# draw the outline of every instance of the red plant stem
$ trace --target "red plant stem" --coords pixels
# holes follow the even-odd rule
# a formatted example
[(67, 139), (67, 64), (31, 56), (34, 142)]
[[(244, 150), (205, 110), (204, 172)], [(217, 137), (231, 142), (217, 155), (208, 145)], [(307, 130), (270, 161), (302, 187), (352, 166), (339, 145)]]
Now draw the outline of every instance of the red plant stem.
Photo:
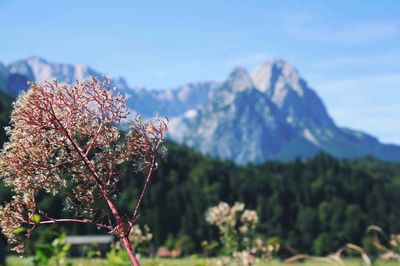
[(131, 243), (127, 235), (126, 235), (122, 237), (122, 241), (128, 254), (130, 259), (133, 266), (140, 266), (140, 264), (135, 254), (131, 245)]
[(131, 220), (130, 220), (132, 225), (133, 224), (138, 214), (138, 211), (145, 194), (147, 190), (148, 185), (150, 181), (151, 176), (155, 166), (155, 155), (153, 152), (152, 158), (151, 165), (144, 184), (141, 194), (135, 207)]
[[(130, 242), (128, 236), (129, 231), (124, 221), (120, 215), (106, 188), (101, 181), (93, 166), (87, 157), (79, 146), (72, 138), (67, 130), (63, 125), (58, 119), (55, 114), (54, 110), (52, 109), (53, 117), (60, 127), (62, 132), (65, 136), (71, 143), (76, 151), (83, 161), (88, 168), (96, 182), (100, 190), (108, 205), (116, 220), (117, 225), (116, 229), (118, 234), (122, 240), (133, 265), (136, 266), (140, 266), (140, 264), (136, 257)], [(155, 162), (155, 158), (153, 158), (152, 163)]]
[(42, 221), (37, 224), (51, 224), (67, 222), (81, 223), (88, 224), (92, 224), (102, 228), (108, 229), (108, 230), (112, 229), (111, 227), (103, 224), (96, 223), (90, 222), (92, 221), (77, 219), (72, 219), (68, 218), (66, 219), (55, 219), (43, 221)]
[(82, 160), (88, 168), (96, 182), (101, 192), (113, 214), (116, 219), (117, 224), (120, 229), (123, 229), (125, 226), (125, 224), (112, 200), (109, 196), (107, 190), (101, 181), (93, 166), (90, 162), (86, 155), (84, 154), (82, 150), (78, 145), (72, 138), (67, 130), (63, 125), (58, 119), (55, 114), (54, 110), (52, 108), (53, 117), (60, 127), (62, 132), (65, 136), (71, 143), (78, 154), (81, 158)]

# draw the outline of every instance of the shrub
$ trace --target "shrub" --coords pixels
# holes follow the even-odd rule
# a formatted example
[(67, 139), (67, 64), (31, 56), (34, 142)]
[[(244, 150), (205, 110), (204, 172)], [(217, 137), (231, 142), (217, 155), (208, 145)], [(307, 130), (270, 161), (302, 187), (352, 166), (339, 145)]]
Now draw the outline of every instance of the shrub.
[[(255, 255), (258, 253), (264, 253), (266, 250), (262, 240), (255, 238), (255, 230), (258, 223), (259, 222), (257, 213), (253, 210), (246, 210), (244, 204), (236, 201), (233, 206), (229, 206), (226, 202), (221, 202), (216, 206), (209, 208), (206, 213), (206, 219), (208, 223), (217, 226), (220, 233), (220, 241), (223, 247), (223, 255), (233, 257), (237, 265), (242, 266), (248, 266), (255, 263)], [(219, 262), (220, 265), (228, 265), (230, 261), (229, 257), (224, 257)]]
[(35, 256), (33, 259), (33, 264), (36, 266), (45, 266), (49, 264), (50, 260), (54, 260), (57, 266), (63, 265), (72, 266), (72, 263), (66, 263), (66, 257), (70, 249), (71, 245), (66, 243), (65, 240), (66, 234), (62, 234), (57, 238), (56, 238), (49, 244), (43, 244), (35, 246)]

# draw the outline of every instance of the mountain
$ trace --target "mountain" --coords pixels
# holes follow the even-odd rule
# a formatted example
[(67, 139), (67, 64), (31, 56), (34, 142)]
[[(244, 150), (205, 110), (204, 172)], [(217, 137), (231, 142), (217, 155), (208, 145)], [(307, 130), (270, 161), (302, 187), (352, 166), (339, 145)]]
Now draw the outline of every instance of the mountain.
[[(240, 164), (257, 163), (269, 160), (292, 160), (298, 157), (303, 158), (312, 156), (322, 151), (341, 158), (355, 158), (371, 155), (384, 160), (393, 161), (400, 161), (400, 146), (382, 144), (375, 138), (362, 132), (338, 127), (328, 113), (321, 99), (308, 85), (292, 65), (282, 60), (275, 60), (256, 67), (250, 72), (242, 68), (236, 68), (224, 82), (199, 82), (191, 83), (171, 89), (159, 90), (151, 90), (141, 87), (130, 87), (123, 78), (112, 79), (112, 83), (116, 86), (128, 97), (127, 103), (133, 113), (138, 113), (147, 118), (156, 115), (170, 117), (170, 129), (168, 137), (179, 143), (185, 144), (214, 157), (232, 160)], [(100, 73), (85, 65), (55, 64), (37, 57), (33, 57), (6, 65), (0, 64), (0, 88), (3, 81), (8, 94), (15, 96), (21, 88), (26, 90), (26, 80), (40, 82), (55, 78), (61, 82), (72, 83), (92, 75), (102, 78)]]
[(361, 132), (338, 127), (329, 115), (322, 101), (300, 76), (297, 70), (291, 65), (281, 60), (268, 62), (257, 67), (250, 73), (240, 68), (235, 69), (217, 91), (214, 96), (204, 108), (171, 119), (170, 137), (180, 143), (183, 143), (207, 154), (225, 159), (231, 159), (241, 164), (262, 162), (266, 160), (292, 160), (298, 157), (310, 157), (322, 151), (329, 153), (337, 157), (355, 158), (372, 155), (384, 160), (395, 161), (400, 161), (400, 146), (382, 144), (375, 138)]
[[(150, 90), (138, 87), (130, 88), (122, 77), (112, 78), (111, 81), (121, 91), (128, 96), (128, 104), (134, 113), (138, 113), (147, 118), (156, 115), (172, 117), (182, 114), (190, 109), (202, 107), (212, 96), (219, 83), (217, 82), (197, 82), (184, 85), (174, 89), (162, 90)], [(51, 63), (42, 58), (36, 57), (31, 57), (25, 60), (21, 60), (5, 65), (0, 63), (0, 88), (3, 87), (9, 95), (14, 96), (18, 95), (19, 91), (27, 89), (27, 81), (42, 82), (48, 80), (56, 79), (60, 82), (71, 84), (78, 80), (82, 80), (86, 79), (90, 76), (95, 76), (103, 80), (103, 74), (85, 65), (77, 64), (67, 64)], [(4, 86), (1, 85), (3, 80)]]

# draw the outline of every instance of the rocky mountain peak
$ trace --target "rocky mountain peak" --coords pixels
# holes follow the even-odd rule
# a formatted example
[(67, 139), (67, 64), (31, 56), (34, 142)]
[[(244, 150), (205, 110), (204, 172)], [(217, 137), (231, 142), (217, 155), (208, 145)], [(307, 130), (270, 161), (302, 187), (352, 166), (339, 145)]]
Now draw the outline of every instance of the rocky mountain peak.
[(226, 85), (230, 87), (232, 91), (237, 92), (245, 90), (254, 87), (253, 82), (250, 75), (249, 74), (246, 69), (240, 67), (236, 67), (231, 73), (228, 78), (226, 82)]
[(299, 97), (303, 96), (304, 92), (302, 86), (302, 81), (300, 76), (298, 72), (294, 66), (282, 60), (276, 60), (274, 61), (268, 61), (254, 68), (251, 72), (251, 77), (256, 88), (262, 92), (267, 93), (271, 97), (273, 101), (279, 105), (282, 105), (284, 99), (289, 92), (290, 91), (294, 91)]
[(31, 65), (36, 64), (49, 64), (48, 61), (41, 57), (35, 56), (32, 56), (28, 57), (25, 61), (29, 64)]
[(32, 56), (25, 60), (22, 60), (9, 64), (8, 67), (10, 73), (16, 73), (21, 74), (25, 76), (30, 80), (37, 82), (42, 82), (46, 80), (56, 79), (61, 82), (69, 83), (73, 83), (77, 80), (82, 80), (86, 78), (91, 75), (98, 76), (102, 76), (100, 74), (86, 65), (81, 64), (77, 64), (73, 65), (71, 64), (51, 63), (44, 59), (36, 56)]

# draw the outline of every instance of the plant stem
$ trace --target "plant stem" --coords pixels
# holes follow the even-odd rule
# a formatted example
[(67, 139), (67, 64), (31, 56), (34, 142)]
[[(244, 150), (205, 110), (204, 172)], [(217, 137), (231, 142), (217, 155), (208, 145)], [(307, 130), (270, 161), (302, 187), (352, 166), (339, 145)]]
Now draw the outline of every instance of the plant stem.
[[(58, 119), (55, 114), (54, 110), (52, 108), (53, 117), (60, 127), (63, 134), (71, 143), (81, 159), (88, 168), (93, 177), (97, 184), (97, 185), (112, 213), (115, 218), (117, 225), (116, 229), (118, 234), (122, 236), (122, 240), (126, 250), (129, 256), (133, 266), (140, 266), (140, 264), (136, 257), (126, 232), (130, 233), (129, 232), (130, 228), (127, 228), (125, 223), (118, 211), (115, 204), (109, 195), (106, 186), (102, 182), (99, 177), (94, 167), (78, 144), (74, 140), (71, 136), (68, 131)], [(152, 168), (155, 162), (154, 156), (152, 162)], [(139, 204), (141, 200), (140, 198)]]
[(133, 266), (140, 266), (140, 264), (134, 252), (129, 239), (126, 235), (122, 237), (122, 241), (126, 250), (128, 254), (130, 259)]
[[(53, 219), (39, 222), (38, 224), (51, 224), (67, 222), (80, 223), (90, 224), (95, 225), (98, 227), (103, 228), (108, 230), (112, 230), (112, 227), (110, 226), (99, 223), (92, 222), (88, 220), (76, 219), (71, 219), (67, 218), (69, 219)], [(31, 223), (34, 224), (36, 223)]]
[[(131, 224), (133, 224), (138, 215), (139, 208), (146, 192), (148, 185), (150, 182), (151, 177), (155, 167), (156, 159), (155, 150), (152, 155), (151, 164), (150, 168), (145, 181), (142, 191), (136, 205), (131, 218)], [(156, 150), (158, 146), (159, 145), (157, 145)]]

